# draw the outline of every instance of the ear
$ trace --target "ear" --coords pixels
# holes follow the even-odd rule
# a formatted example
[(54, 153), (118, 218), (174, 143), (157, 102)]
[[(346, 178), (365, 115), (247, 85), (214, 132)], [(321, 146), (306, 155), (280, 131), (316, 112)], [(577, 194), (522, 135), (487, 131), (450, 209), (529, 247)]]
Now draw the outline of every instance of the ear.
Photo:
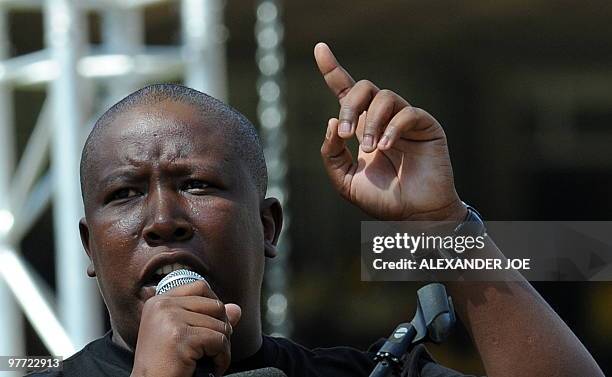
[(283, 216), (282, 215), (282, 208), (280, 202), (275, 198), (265, 198), (262, 204), (260, 213), (264, 232), (264, 236), (265, 256), (271, 258), (276, 256), (277, 252), (276, 248), (282, 227)]
[(90, 247), (89, 230), (88, 225), (85, 218), (81, 218), (79, 222), (79, 230), (82, 243), (85, 250), (89, 258), (90, 262), (87, 268), (87, 272), (88, 276), (92, 277), (96, 277), (96, 274), (93, 262), (92, 252)]

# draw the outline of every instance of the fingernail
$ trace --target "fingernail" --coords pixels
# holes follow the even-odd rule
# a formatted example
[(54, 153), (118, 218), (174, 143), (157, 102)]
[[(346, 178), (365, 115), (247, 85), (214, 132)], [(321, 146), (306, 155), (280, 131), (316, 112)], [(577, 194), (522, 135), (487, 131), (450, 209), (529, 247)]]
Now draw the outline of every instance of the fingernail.
[(389, 142), (389, 137), (385, 135), (381, 138), (379, 144), (381, 147), (386, 147)]
[(331, 130), (328, 128), (326, 132), (326, 139), (330, 139), (331, 135)]
[(365, 135), (362, 143), (364, 147), (368, 147), (369, 148), (373, 146), (373, 139), (372, 135)]
[(344, 121), (340, 124), (340, 132), (346, 133), (350, 133), (351, 131), (351, 124), (349, 123), (350, 122)]

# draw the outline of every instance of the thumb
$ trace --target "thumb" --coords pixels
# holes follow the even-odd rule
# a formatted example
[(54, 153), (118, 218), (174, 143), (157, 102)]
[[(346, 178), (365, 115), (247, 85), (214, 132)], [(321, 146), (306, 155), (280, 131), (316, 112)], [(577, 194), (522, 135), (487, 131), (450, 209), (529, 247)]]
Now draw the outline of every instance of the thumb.
[(237, 304), (229, 303), (230, 304), (225, 304), (225, 308), (227, 317), (232, 327), (238, 326), (237, 325), (240, 320), (241, 316), (241, 308)]

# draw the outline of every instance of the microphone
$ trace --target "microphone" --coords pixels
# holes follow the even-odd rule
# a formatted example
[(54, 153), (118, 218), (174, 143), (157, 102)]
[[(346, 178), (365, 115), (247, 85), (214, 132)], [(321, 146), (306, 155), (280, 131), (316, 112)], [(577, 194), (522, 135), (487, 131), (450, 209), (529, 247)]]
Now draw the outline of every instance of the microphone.
[(401, 358), (410, 349), (412, 345), (429, 340), (440, 344), (448, 335), (456, 320), (451, 297), (447, 295), (444, 285), (437, 283), (432, 283), (420, 288), (417, 292), (417, 309), (413, 320), (408, 323), (403, 323), (398, 326), (376, 354), (374, 361), (378, 362), (369, 377), (386, 377), (395, 372), (401, 373)]
[(287, 375), (279, 369), (271, 367), (259, 369), (254, 370), (246, 371), (238, 373), (234, 373), (226, 376), (227, 377), (287, 377)]
[(172, 289), (183, 285), (192, 283), (198, 280), (206, 280), (202, 276), (195, 272), (185, 269), (180, 269), (172, 272), (167, 275), (157, 284), (156, 289), (156, 295), (163, 294)]

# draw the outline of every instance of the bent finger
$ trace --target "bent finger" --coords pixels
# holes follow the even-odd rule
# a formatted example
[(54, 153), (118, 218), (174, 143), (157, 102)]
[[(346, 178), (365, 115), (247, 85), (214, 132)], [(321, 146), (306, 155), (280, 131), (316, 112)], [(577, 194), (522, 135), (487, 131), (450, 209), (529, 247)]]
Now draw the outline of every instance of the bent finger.
[(352, 87), (342, 102), (339, 114), (339, 135), (343, 138), (347, 138), (351, 137), (356, 129), (359, 115), (366, 111), (379, 90), (373, 83), (367, 80), (361, 80)]
[(206, 297), (214, 299), (218, 299), (217, 295), (214, 292), (209, 284), (206, 280), (197, 280), (197, 281), (187, 284), (180, 285), (167, 291), (163, 295), (175, 297), (186, 296), (197, 296)]
[(385, 129), (382, 137), (377, 146), (383, 150), (391, 148), (401, 137), (409, 140), (422, 142), (435, 140), (444, 137), (444, 133), (436, 120), (426, 111), (415, 107), (409, 106), (404, 108), (393, 117)]
[(190, 337), (189, 339), (190, 345), (193, 349), (198, 349), (202, 356), (206, 356), (211, 358), (215, 366), (215, 375), (220, 376), (228, 369), (231, 361), (231, 349), (229, 340), (223, 333), (217, 332), (207, 328), (193, 327), (189, 327)]
[(182, 315), (183, 319), (189, 326), (201, 328), (206, 328), (216, 332), (224, 334), (228, 339), (231, 335), (233, 330), (231, 325), (226, 321), (220, 320), (216, 318), (206, 315), (199, 313), (189, 311), (185, 311)]
[(364, 152), (371, 152), (375, 150), (381, 134), (395, 114), (399, 112), (403, 108), (409, 105), (404, 99), (395, 93), (387, 89), (383, 89), (378, 92), (372, 101), (368, 109), (365, 123), (363, 141), (362, 139), (361, 147)]
[(220, 300), (204, 297), (194, 296), (175, 297), (177, 304), (187, 311), (202, 314), (216, 318), (220, 320), (227, 320), (225, 305)]
[(350, 182), (350, 175), (354, 166), (352, 156), (346, 145), (345, 140), (338, 136), (338, 129), (339, 121), (335, 118), (331, 118), (328, 123), (325, 139), (321, 148), (321, 154), (326, 171), (334, 187), (344, 196), (348, 194), (347, 189), (347, 181)]

